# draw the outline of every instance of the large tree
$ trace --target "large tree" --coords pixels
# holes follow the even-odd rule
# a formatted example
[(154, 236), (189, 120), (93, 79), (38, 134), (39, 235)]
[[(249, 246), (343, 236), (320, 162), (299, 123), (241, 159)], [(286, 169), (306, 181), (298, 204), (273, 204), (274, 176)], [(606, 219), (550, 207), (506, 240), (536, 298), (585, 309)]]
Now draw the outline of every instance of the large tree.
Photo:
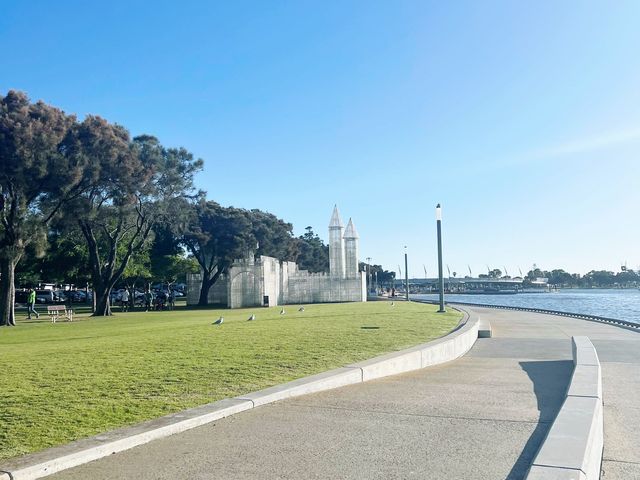
[(197, 261), (201, 271), (202, 281), (198, 304), (203, 306), (208, 304), (208, 295), (211, 288), (218, 280), (222, 274), (226, 274), (235, 260), (253, 255), (267, 255), (283, 260), (293, 260), (295, 256), (295, 244), (292, 232), (292, 226), (272, 214), (255, 209), (247, 210), (231, 207), (224, 207), (212, 201), (201, 200), (193, 205), (191, 218), (182, 236), (183, 243)]
[(306, 226), (306, 233), (296, 239), (296, 260), (301, 270), (307, 270), (311, 272), (329, 272), (329, 248), (317, 234), (315, 234), (311, 226)]
[(95, 316), (111, 315), (110, 292), (125, 272), (132, 257), (146, 248), (152, 237), (152, 227), (158, 223), (172, 221), (181, 216), (177, 200), (193, 194), (193, 174), (202, 167), (202, 160), (194, 160), (194, 156), (184, 149), (165, 149), (155, 137), (144, 135), (131, 140), (128, 133), (123, 127), (109, 123), (99, 117), (89, 116), (81, 123), (76, 125), (69, 136), (66, 145), (69, 155), (89, 160), (94, 181), (88, 190), (73, 201), (67, 213), (74, 218), (87, 243), (90, 270), (96, 298)]
[(63, 141), (75, 119), (62, 111), (42, 102), (31, 103), (25, 93), (10, 91), (5, 97), (0, 96), (0, 325), (15, 325), (14, 301), (15, 297), (15, 268), (29, 245), (35, 242), (43, 242), (49, 224), (65, 203), (79, 194), (86, 185), (83, 159), (70, 157), (65, 150)]
[(20, 285), (34, 285), (45, 282), (68, 283), (84, 287), (91, 279), (86, 267), (88, 258), (86, 243), (79, 232), (64, 228), (58, 221), (49, 230), (47, 237), (47, 245), (30, 245), (27, 249), (23, 259), (16, 269), (16, 282)]
[(247, 212), (248, 218), (251, 224), (251, 229), (253, 234), (257, 241), (257, 247), (256, 256), (263, 255), (274, 257), (283, 260), (295, 260), (297, 252), (297, 246), (292, 232), (293, 228), (292, 224), (278, 218), (273, 214), (256, 209), (252, 209)]
[(257, 243), (252, 231), (252, 225), (245, 210), (231, 207), (223, 207), (215, 202), (201, 200), (193, 205), (190, 220), (182, 236), (184, 244), (197, 261), (201, 270), (202, 281), (198, 304), (204, 306), (208, 304), (208, 295), (211, 288), (222, 274), (226, 273), (235, 259), (243, 258), (254, 251)]

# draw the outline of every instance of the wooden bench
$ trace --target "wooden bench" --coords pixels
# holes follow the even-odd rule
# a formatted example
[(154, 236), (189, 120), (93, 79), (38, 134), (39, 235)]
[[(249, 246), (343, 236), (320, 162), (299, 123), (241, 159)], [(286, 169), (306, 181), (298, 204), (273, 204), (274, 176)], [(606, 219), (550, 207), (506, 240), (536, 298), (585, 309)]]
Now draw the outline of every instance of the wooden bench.
[(54, 323), (61, 317), (67, 318), (68, 321), (73, 321), (73, 310), (69, 309), (64, 305), (54, 305), (52, 306), (47, 306), (47, 312), (51, 319), (51, 322)]

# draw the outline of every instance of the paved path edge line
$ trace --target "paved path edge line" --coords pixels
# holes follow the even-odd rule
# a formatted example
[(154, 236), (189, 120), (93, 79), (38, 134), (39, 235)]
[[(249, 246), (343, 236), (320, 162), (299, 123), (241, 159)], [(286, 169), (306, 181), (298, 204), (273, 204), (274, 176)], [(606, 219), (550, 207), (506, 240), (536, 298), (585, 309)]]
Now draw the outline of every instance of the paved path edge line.
[(596, 350), (589, 338), (585, 336), (572, 336), (572, 347), (574, 370), (566, 395), (565, 400), (539, 449), (527, 474), (526, 480), (556, 480), (573, 479), (596, 480), (600, 478), (601, 466), (604, 443), (604, 428), (602, 390), (601, 367)]
[(368, 360), (303, 378), (238, 397), (225, 399), (99, 435), (17, 458), (5, 466), (0, 466), (0, 480), (35, 480), (71, 468), (178, 433), (194, 428), (237, 413), (280, 400), (323, 391), (419, 369), (447, 362), (465, 355), (471, 348), (478, 337), (479, 316), (461, 307), (455, 308), (463, 313), (463, 318), (455, 329), (447, 335), (424, 344), (372, 358)]

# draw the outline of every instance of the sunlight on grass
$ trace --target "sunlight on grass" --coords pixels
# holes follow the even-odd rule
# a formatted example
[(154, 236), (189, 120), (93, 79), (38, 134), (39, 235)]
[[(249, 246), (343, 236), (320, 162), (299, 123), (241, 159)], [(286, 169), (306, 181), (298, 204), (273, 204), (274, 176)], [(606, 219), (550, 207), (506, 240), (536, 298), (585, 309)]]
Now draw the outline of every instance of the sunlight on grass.
[[(78, 317), (77, 321), (51, 324), (41, 317), (39, 322), (22, 322), (17, 328), (0, 328), (0, 349), (5, 368), (0, 370), (0, 458), (9, 458), (224, 398), (239, 395), (420, 343), (442, 336), (454, 328), (460, 318), (459, 313), (436, 314), (436, 306), (399, 302), (392, 308), (388, 302), (308, 305), (303, 313), (294, 306), (286, 306), (286, 315), (280, 315), (280, 308), (227, 310), (178, 310), (171, 312), (119, 313), (109, 318)], [(220, 316), (224, 315), (224, 324), (216, 327), (211, 323)], [(245, 321), (253, 313), (257, 314), (254, 322)]]

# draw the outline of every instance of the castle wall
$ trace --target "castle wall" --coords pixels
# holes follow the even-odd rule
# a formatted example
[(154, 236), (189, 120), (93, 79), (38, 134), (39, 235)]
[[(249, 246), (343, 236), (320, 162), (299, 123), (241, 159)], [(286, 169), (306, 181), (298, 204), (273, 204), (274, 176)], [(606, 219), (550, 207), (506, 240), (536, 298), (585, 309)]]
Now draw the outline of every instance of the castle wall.
[[(209, 304), (216, 304), (227, 305), (228, 298), (228, 291), (227, 278), (223, 275), (218, 280), (209, 290), (208, 298)], [(187, 305), (197, 305), (199, 301), (200, 290), (202, 281), (202, 274), (187, 274)]]
[[(366, 285), (364, 272), (358, 272), (358, 278), (336, 278), (324, 273), (311, 273), (297, 269), (297, 265), (292, 262), (279, 262), (276, 258), (262, 256), (256, 265), (242, 264), (231, 268), (227, 277), (221, 277), (211, 289), (209, 293), (209, 303), (227, 305), (230, 308), (241, 308), (263, 306), (264, 297), (268, 297), (269, 306), (283, 305), (340, 302), (359, 302), (366, 301)], [(188, 276), (187, 305), (194, 305), (198, 304), (201, 279), (200, 273)]]
[[(342, 224), (336, 206), (329, 227), (329, 249), (330, 273), (312, 273), (299, 269), (295, 262), (281, 262), (274, 257), (261, 256), (257, 262), (250, 252), (245, 259), (236, 260), (226, 276), (222, 276), (211, 289), (208, 297), (209, 303), (225, 305), (232, 308), (281, 305), (338, 302), (366, 302), (366, 281), (364, 272), (358, 272), (359, 241), (357, 233), (351, 219), (344, 235)], [(187, 276), (187, 305), (198, 304), (201, 281), (201, 274), (192, 274)]]
[(229, 270), (228, 274), (229, 284), (227, 290), (227, 306), (230, 308), (240, 308), (258, 306), (262, 305), (263, 297), (264, 281), (262, 264), (254, 262), (253, 255), (250, 255), (245, 259), (236, 260)]
[(261, 256), (261, 266), (263, 279), (263, 303), (260, 304), (264, 306), (264, 300), (268, 301), (267, 306), (275, 306), (279, 304), (279, 299), (281, 295), (281, 289), (282, 283), (281, 279), (282, 269), (278, 260), (271, 257)]

